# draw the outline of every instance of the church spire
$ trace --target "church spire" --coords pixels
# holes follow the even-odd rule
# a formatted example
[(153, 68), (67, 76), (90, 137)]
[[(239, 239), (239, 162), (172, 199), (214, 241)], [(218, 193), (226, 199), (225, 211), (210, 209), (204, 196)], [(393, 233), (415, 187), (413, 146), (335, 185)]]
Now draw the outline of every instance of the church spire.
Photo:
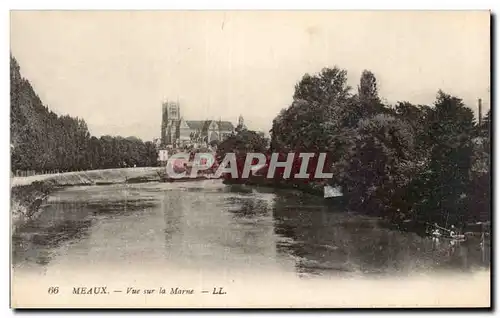
[(246, 130), (246, 125), (245, 127), (243, 116), (240, 114), (238, 118), (238, 124), (236, 128), (236, 132), (239, 132), (243, 130)]

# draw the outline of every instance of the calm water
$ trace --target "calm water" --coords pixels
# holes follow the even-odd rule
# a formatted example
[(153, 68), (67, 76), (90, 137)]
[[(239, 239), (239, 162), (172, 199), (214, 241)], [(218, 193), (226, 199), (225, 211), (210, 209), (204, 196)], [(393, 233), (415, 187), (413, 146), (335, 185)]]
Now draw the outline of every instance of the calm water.
[(136, 268), (171, 266), (206, 271), (213, 269), (242, 270), (273, 270), (305, 276), (390, 275), (404, 275), (418, 271), (470, 271), (476, 268), (489, 266), (489, 251), (481, 249), (478, 241), (472, 240), (455, 245), (443, 240), (437, 244), (416, 234), (393, 231), (380, 227), (375, 219), (344, 212), (341, 208), (325, 204), (322, 199), (297, 192), (223, 185), (219, 180), (174, 184), (158, 183), (123, 185), (72, 187), (54, 193), (45, 205), (39, 218), (20, 229), (13, 238), (13, 264), (16, 270), (25, 269), (47, 273), (63, 266), (125, 266)]

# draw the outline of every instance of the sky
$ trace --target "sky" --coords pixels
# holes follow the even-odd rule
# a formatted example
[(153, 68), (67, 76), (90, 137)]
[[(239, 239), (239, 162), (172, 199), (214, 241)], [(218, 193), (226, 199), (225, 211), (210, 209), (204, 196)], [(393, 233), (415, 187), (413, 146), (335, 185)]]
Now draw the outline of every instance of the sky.
[(12, 11), (11, 16), (11, 52), (19, 62), (22, 75), (29, 80), (44, 103), (58, 114), (67, 114), (85, 119), (93, 136), (110, 135), (136, 136), (148, 141), (160, 136), (162, 100), (180, 101), (181, 115), (187, 120), (220, 119), (236, 123), (239, 115), (243, 116), (249, 129), (268, 131), (277, 112), (291, 104), (295, 85), (305, 73), (315, 74), (325, 67), (337, 66), (347, 70), (350, 85), (356, 90), (363, 69), (371, 70), (377, 77), (380, 96), (389, 103), (408, 101), (417, 104), (432, 104), (439, 89), (459, 97), (477, 114), (477, 98), (483, 98), (483, 114), (490, 108), (490, 16), (488, 11), (414, 11), (410, 12), (356, 11), (81, 11)]

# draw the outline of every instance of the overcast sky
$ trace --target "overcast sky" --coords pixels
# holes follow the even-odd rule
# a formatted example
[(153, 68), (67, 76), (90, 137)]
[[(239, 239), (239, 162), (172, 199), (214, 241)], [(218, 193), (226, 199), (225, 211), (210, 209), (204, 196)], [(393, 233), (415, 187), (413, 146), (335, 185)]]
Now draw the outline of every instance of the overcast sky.
[(235, 122), (242, 113), (249, 128), (268, 131), (276, 114), (291, 103), (295, 84), (306, 73), (316, 73), (324, 67), (336, 65), (347, 70), (350, 84), (355, 88), (363, 69), (370, 69), (378, 78), (380, 95), (391, 103), (401, 100), (429, 104), (433, 102), (438, 89), (458, 95), (476, 112), (478, 97), (484, 98), (485, 110), (489, 109), (490, 55), (489, 12), (276, 12), (216, 12), (128, 11), (114, 12), (15, 12), (11, 13), (11, 51), (20, 64), (23, 76), (29, 79), (44, 103), (55, 112), (85, 118), (92, 134), (99, 136), (105, 134), (129, 136), (134, 135), (147, 140), (160, 136), (161, 104), (163, 99), (180, 100), (181, 112), (185, 119), (220, 119)]

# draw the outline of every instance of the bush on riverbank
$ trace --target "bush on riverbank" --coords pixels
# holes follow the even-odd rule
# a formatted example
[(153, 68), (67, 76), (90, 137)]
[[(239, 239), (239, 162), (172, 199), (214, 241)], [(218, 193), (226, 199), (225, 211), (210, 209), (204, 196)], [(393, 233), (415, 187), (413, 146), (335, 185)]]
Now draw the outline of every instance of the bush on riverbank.
[(47, 180), (43, 181), (37, 181), (27, 185), (18, 186), (11, 189), (11, 201), (10, 199), (11, 220), (14, 232), (19, 225), (22, 224), (28, 220), (35, 217), (41, 205), (47, 197), (57, 186), (55, 181), (51, 180)]

